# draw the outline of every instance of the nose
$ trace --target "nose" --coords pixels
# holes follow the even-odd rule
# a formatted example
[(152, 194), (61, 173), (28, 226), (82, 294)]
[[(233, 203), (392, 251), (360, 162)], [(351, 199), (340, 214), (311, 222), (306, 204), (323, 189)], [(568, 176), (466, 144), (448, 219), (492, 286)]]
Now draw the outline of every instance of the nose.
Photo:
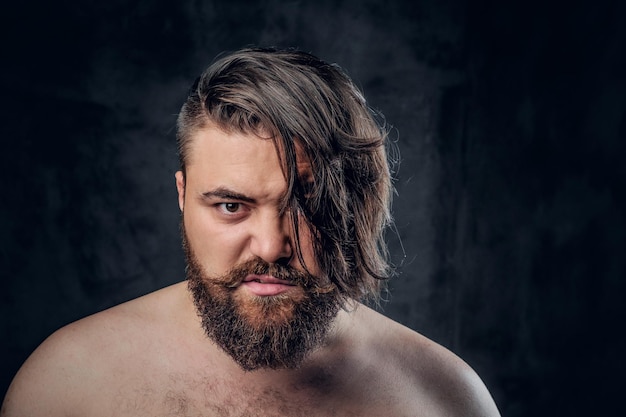
[(290, 217), (286, 214), (280, 215), (274, 212), (263, 216), (259, 216), (251, 236), (250, 249), (252, 254), (264, 260), (269, 263), (275, 263), (288, 264), (291, 260), (293, 254)]

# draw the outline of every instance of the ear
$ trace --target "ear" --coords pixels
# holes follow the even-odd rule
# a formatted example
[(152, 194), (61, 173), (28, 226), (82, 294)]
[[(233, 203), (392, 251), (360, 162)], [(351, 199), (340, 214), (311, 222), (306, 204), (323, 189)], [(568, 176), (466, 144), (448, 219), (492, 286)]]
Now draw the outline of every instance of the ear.
[(185, 189), (185, 180), (184, 175), (182, 171), (177, 171), (175, 175), (177, 191), (178, 193), (178, 203), (181, 211), (182, 213), (184, 209)]

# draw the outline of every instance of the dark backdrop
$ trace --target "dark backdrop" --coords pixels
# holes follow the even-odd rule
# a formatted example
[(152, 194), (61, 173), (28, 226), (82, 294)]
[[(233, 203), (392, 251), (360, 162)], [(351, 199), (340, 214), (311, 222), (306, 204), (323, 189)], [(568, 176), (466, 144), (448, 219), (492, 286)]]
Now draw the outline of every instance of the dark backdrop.
[(249, 44), (295, 46), (342, 65), (364, 90), (372, 105), (384, 113), (402, 153), (394, 208), (399, 239), (390, 233), (392, 256), (399, 269), (383, 312), (457, 352), (481, 374), (505, 416), (618, 415), (624, 375), (625, 204), (626, 68), (626, 3), (617, 1), (498, 1), (426, 0), (411, 1), (329, 0), (284, 2), (123, 0), (93, 1), (17, 2), (3, 6), (1, 83), (2, 201), (0, 207), (1, 393), (28, 354), (51, 332), (70, 321), (183, 279), (183, 266), (178, 235), (178, 214), (173, 174), (177, 167), (173, 131), (176, 114), (194, 77), (219, 53)]

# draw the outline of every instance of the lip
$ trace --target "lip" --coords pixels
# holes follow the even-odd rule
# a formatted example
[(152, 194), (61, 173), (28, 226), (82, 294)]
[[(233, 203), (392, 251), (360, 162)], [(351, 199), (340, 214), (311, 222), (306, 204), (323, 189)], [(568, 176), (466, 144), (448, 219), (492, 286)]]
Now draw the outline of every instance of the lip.
[(289, 281), (276, 278), (270, 275), (248, 275), (244, 280), (241, 285), (256, 296), (274, 296), (279, 295), (293, 289), (296, 285)]

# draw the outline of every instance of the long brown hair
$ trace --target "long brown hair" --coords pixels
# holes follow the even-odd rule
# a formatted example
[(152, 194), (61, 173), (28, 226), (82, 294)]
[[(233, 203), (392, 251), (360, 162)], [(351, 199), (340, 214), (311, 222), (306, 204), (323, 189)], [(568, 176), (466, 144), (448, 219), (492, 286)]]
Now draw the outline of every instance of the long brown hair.
[[(313, 232), (315, 256), (320, 268), (336, 286), (344, 297), (360, 300), (368, 297), (377, 302), (383, 282), (390, 273), (384, 236), (385, 227), (390, 224), (391, 176), (386, 150), (387, 132), (384, 124), (377, 121), (377, 114), (369, 108), (361, 92), (338, 66), (327, 63), (308, 53), (290, 49), (244, 49), (219, 58), (197, 79), (178, 117), (177, 136), (181, 168), (184, 173), (193, 134), (211, 122), (226, 131), (260, 134), (268, 132), (283, 160), (287, 187), (283, 210), (301, 214)], [(304, 152), (310, 163), (314, 179), (309, 185), (298, 179), (296, 161), (296, 145)], [(298, 231), (298, 216), (292, 216), (294, 231)], [(302, 262), (300, 246), (296, 237), (296, 253)]]

